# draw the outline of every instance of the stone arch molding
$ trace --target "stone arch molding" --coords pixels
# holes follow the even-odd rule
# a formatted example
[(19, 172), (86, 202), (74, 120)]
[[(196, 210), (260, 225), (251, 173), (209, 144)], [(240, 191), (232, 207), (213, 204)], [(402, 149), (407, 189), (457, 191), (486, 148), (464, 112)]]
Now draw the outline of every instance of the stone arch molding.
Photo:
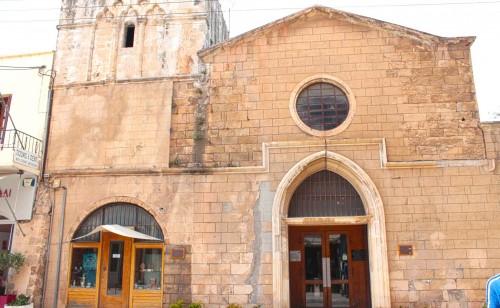
[(141, 208), (147, 211), (158, 223), (163, 233), (165, 241), (167, 238), (167, 233), (164, 225), (159, 222), (161, 221), (159, 218), (149, 205), (143, 202), (138, 199), (132, 197), (120, 196), (115, 197), (108, 197), (97, 201), (93, 203), (81, 213), (75, 220), (71, 226), (66, 236), (65, 242), (70, 242), (81, 223), (93, 212), (99, 208), (106, 205), (113, 203), (127, 203), (132, 204)]
[(367, 215), (363, 221), (367, 224), (368, 236), (370, 279), (372, 307), (390, 307), (390, 296), (385, 219), (382, 200), (374, 183), (361, 167), (349, 159), (336, 153), (327, 151), (320, 151), (305, 158), (288, 171), (279, 184), (273, 203), (272, 215), (273, 231), (273, 275), (274, 307), (290, 307), (289, 282), (288, 226), (291, 222), (295, 225), (306, 224), (359, 224), (359, 219), (346, 217), (332, 217), (317, 219), (309, 219), (305, 222), (292, 222), (292, 219), (287, 218), (288, 208), (291, 197), (298, 186), (310, 175), (325, 168), (342, 176), (354, 186), (362, 198)]

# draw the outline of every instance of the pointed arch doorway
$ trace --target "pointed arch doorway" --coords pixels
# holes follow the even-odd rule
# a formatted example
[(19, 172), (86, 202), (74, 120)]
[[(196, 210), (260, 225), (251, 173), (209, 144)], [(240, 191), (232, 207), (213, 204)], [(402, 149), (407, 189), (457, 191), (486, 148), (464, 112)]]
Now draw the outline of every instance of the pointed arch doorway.
[(279, 307), (389, 307), (390, 303), (387, 252), (383, 207), (380, 196), (374, 184), (365, 172), (355, 163), (343, 156), (335, 153), (322, 151), (305, 158), (291, 169), (280, 182), (273, 202), (273, 270), (274, 306)]

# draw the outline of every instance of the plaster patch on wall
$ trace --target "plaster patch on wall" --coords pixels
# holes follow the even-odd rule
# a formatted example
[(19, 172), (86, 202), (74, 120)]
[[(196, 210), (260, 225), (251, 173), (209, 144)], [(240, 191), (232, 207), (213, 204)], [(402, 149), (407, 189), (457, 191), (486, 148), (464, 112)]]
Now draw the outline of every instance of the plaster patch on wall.
[(250, 297), (250, 303), (258, 304), (263, 292), (263, 286), (259, 282), (259, 275), (262, 263), (262, 254), (272, 252), (272, 234), (270, 229), (266, 231), (265, 224), (271, 224), (272, 218), (272, 206), (275, 193), (270, 191), (270, 182), (261, 182), (259, 189), (259, 197), (256, 202), (253, 210), (255, 239), (253, 245), (253, 260), (251, 272), (251, 276), (247, 280), (247, 284), (252, 285), (253, 291)]
[[(457, 302), (466, 304), (467, 300), (467, 296), (465, 294), (464, 290), (447, 290), (448, 301), (453, 302)], [(464, 306), (460, 305), (460, 307), (466, 307), (466, 305)]]

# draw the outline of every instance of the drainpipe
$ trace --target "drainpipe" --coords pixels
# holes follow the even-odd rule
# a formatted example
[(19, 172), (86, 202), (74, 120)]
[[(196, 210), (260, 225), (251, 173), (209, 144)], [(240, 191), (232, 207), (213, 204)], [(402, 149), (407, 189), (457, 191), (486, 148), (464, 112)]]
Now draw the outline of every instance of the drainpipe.
[(52, 231), (54, 212), (56, 199), (56, 196), (54, 192), (54, 201), (53, 203), (50, 197), (50, 192), (51, 188), (55, 192), (55, 189), (49, 186), (43, 184), (45, 172), (48, 144), (49, 132), (51, 116), (54, 90), (53, 91), (53, 86), (55, 75), (55, 70), (51, 75), (51, 80), (49, 90), (47, 105), (47, 113), (45, 119), (44, 139), (43, 139), (41, 167), (40, 180), (43, 186), (49, 189), (49, 202), (51, 207), (48, 238), (47, 240), (48, 244), (47, 247), (45, 263), (44, 280), (42, 291), (41, 306), (44, 306), (46, 291), (46, 284), (48, 276), (48, 268), (50, 252)]
[(58, 250), (58, 254), (56, 266), (56, 282), (54, 296), (53, 308), (57, 308), (58, 293), (59, 285), (60, 268), (61, 262), (62, 245), (63, 235), (65, 212), (66, 203), (67, 189), (64, 185), (60, 188), (63, 189), (62, 213), (61, 215), (60, 226), (59, 237)]
[(45, 171), (46, 157), (47, 157), (46, 153), (48, 146), (49, 129), (50, 125), (51, 112), (53, 99), (53, 95), (54, 91), (51, 86), (51, 88), (49, 91), (48, 103), (47, 110), (47, 114), (45, 118), (45, 137), (44, 135), (42, 154), (43, 156), (41, 162), (41, 172), (40, 176), (43, 177)]
[(44, 185), (48, 190), (49, 188), (49, 198), (50, 208), (51, 206), (50, 214), (49, 231), (47, 241), (47, 248), (45, 262), (44, 269), (45, 267), (44, 274), (44, 281), (42, 289), (42, 291), (41, 306), (44, 307), (45, 298), (46, 290), (46, 284), (48, 277), (48, 266), (49, 262), (50, 250), (51, 245), (50, 240), (52, 235), (52, 231), (54, 212), (54, 205), (56, 202), (56, 198), (55, 200), (56, 195), (54, 193), (54, 201), (53, 203), (50, 197), (50, 189), (54, 190), (56, 189)]
[(52, 108), (54, 92), (53, 87), (54, 89), (54, 84), (56, 73), (54, 70), (51, 70), (49, 75), (50, 79), (48, 98), (47, 105), (47, 111), (45, 119), (44, 137), (43, 142), (43, 150), (42, 155), (43, 155), (41, 163), (41, 172), (40, 177), (43, 177), (45, 172), (46, 159), (47, 155), (48, 142), (50, 127), (51, 116), (52, 112)]

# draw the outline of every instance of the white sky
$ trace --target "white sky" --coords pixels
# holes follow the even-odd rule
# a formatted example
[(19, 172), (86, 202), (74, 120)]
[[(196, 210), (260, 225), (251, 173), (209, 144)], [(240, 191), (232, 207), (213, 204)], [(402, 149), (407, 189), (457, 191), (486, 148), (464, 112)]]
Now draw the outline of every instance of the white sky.
[[(474, 77), (482, 121), (492, 120), (492, 112), (500, 112), (500, 99), (494, 88), (499, 85), (500, 58), (498, 54), (500, 50), (500, 0), (220, 0), (226, 13), (226, 20), (230, 25), (230, 36), (237, 35), (310, 6), (318, 4), (390, 22), (440, 36), (477, 36), (476, 40), (472, 47)], [(19, 54), (54, 50), (57, 36), (56, 26), (58, 22), (61, 0), (0, 0), (0, 55)], [(227, 12), (231, 9), (230, 19)]]

